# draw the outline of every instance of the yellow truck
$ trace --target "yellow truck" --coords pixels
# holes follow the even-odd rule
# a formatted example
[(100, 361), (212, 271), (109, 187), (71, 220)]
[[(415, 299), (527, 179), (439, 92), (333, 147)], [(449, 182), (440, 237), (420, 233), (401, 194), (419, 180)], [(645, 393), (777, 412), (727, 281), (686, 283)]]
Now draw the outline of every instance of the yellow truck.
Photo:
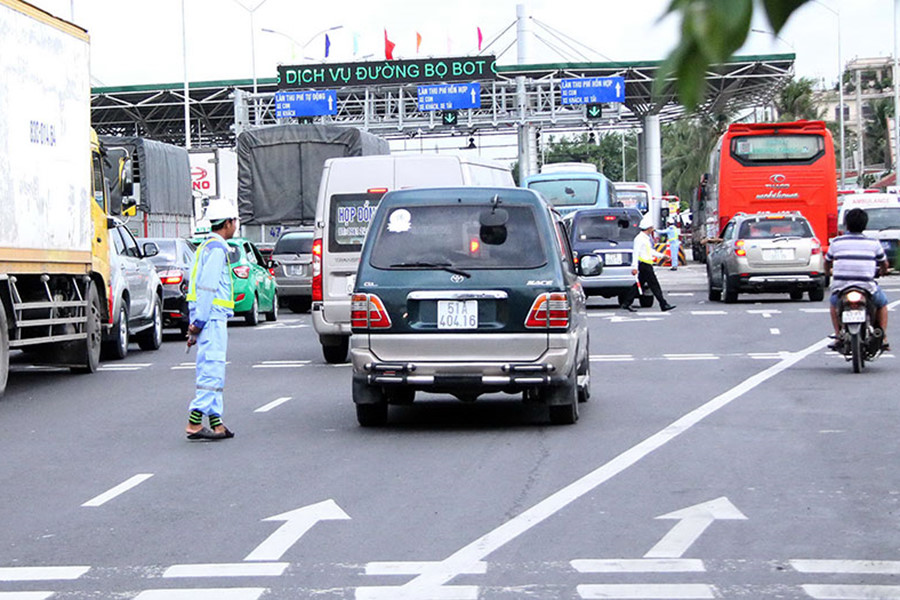
[(93, 372), (98, 368), (103, 330), (109, 323), (108, 293), (110, 278), (107, 220), (109, 191), (103, 172), (103, 152), (90, 123), (90, 69), (89, 36), (84, 29), (19, 0), (0, 0), (0, 395), (6, 389), (11, 353), (17, 362), (66, 366), (77, 372)]

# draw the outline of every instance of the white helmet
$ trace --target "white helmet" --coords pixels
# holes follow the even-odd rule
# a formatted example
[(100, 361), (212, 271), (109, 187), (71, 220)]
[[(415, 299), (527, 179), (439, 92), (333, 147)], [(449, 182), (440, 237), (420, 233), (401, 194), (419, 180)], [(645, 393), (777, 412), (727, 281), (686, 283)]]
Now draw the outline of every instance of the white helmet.
[(644, 230), (655, 227), (651, 215), (648, 214), (643, 216), (640, 223), (640, 230)]
[(228, 198), (211, 199), (205, 213), (205, 217), (213, 224), (229, 219), (238, 219), (238, 212), (236, 206)]

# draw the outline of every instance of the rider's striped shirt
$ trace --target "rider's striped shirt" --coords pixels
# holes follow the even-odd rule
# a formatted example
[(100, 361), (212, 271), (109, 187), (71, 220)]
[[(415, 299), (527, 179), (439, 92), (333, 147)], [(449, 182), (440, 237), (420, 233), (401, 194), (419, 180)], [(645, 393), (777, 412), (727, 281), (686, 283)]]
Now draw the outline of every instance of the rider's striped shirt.
[(826, 260), (833, 262), (833, 269), (831, 291), (837, 292), (851, 285), (857, 285), (866, 289), (873, 294), (878, 290), (875, 280), (878, 264), (886, 260), (886, 255), (879, 241), (860, 234), (847, 234), (833, 239), (825, 256)]

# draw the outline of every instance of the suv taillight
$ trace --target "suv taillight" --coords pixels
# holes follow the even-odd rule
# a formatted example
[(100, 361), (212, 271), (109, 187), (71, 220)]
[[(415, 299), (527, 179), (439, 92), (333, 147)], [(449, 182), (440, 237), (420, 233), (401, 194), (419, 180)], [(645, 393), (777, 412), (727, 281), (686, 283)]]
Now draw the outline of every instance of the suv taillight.
[(370, 294), (353, 294), (351, 302), (351, 326), (355, 329), (386, 329), (391, 327), (391, 321), (382, 301), (376, 295)]
[(738, 240), (734, 242), (734, 246), (735, 254), (742, 257), (746, 255), (746, 250), (744, 249), (745, 241), (743, 240)]
[(322, 238), (316, 238), (313, 243), (312, 248), (312, 270), (313, 274), (312, 283), (312, 301), (323, 301), (322, 264)]
[(558, 328), (563, 329), (568, 328), (570, 307), (566, 293), (560, 292), (540, 294), (535, 300), (524, 323), (527, 328)]
[(811, 241), (811, 255), (817, 255), (821, 253), (821, 244), (817, 237), (813, 237)]

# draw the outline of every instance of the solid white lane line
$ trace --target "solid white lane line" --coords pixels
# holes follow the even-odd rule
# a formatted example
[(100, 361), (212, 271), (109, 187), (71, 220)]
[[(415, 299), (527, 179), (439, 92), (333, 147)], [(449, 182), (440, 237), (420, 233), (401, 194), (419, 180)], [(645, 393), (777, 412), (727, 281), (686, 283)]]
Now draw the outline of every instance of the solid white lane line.
[(265, 592), (267, 588), (220, 588), (198, 589), (170, 589), (146, 590), (137, 595), (134, 600), (256, 600)]
[(130, 478), (124, 482), (86, 502), (80, 506), (84, 507), (98, 507), (135, 487), (153, 476), (153, 474), (139, 474)]
[(806, 313), (829, 313), (831, 309), (827, 308), (801, 308), (800, 311)]
[(608, 362), (623, 361), (634, 361), (635, 359), (633, 355), (626, 355), (591, 355), (590, 358), (591, 361), (604, 361)]
[(729, 312), (722, 310), (694, 310), (689, 312), (692, 315), (727, 315)]
[(621, 599), (685, 600), (694, 599), (712, 599), (716, 598), (714, 587), (706, 584), (589, 584), (587, 585), (578, 585), (576, 589), (581, 598), (588, 600), (613, 598)]
[(440, 590), (443, 585), (471, 566), (539, 524), (660, 448), (678, 437), (740, 397), (793, 366), (811, 354), (824, 348), (829, 340), (824, 338), (797, 352), (790, 354), (777, 363), (750, 377), (683, 416), (661, 430), (579, 479), (561, 489), (484, 535), (465, 546), (403, 586), (391, 589), (393, 599), (408, 598), (420, 598)]
[(797, 571), (803, 573), (857, 574), (900, 575), (900, 561), (866, 560), (819, 560), (795, 559), (790, 561), (791, 566)]
[(247, 577), (281, 576), (290, 564), (285, 562), (278, 562), (274, 563), (193, 564), (175, 565), (168, 568), (163, 574), (164, 578)]
[(695, 354), (664, 354), (663, 357), (667, 360), (717, 360), (721, 357), (712, 354), (704, 353), (699, 353)]
[(56, 567), (50, 566), (48, 567), (6, 567), (0, 568), (0, 581), (10, 582), (11, 581), (35, 581), (58, 580), (76, 580), (90, 570), (90, 566), (74, 566)]
[(52, 596), (57, 592), (49, 591), (51, 592), (37, 591), (32, 592), (0, 592), (0, 600), (46, 600)]
[(665, 295), (672, 296), (693, 296), (696, 295), (692, 292), (670, 292)]
[(279, 361), (264, 361), (260, 364), (252, 365), (252, 368), (294, 368), (303, 367), (309, 364), (312, 361), (306, 360), (283, 360)]
[(779, 328), (770, 328), (770, 334), (775, 335), (780, 335), (781, 333)]
[(773, 353), (749, 353), (747, 356), (752, 359), (757, 360), (780, 360), (784, 358), (790, 353), (786, 352), (775, 352)]
[(283, 404), (292, 399), (292, 397), (283, 397), (275, 400), (253, 411), (259, 413), (264, 413), (269, 411)]
[(698, 559), (668, 558), (644, 558), (640, 559), (578, 559), (570, 561), (572, 567), (582, 573), (662, 573), (685, 572), (705, 572), (705, 567), (702, 560)]
[(808, 596), (820, 600), (895, 600), (900, 599), (900, 586), (884, 585), (820, 585), (809, 584), (800, 586)]
[[(378, 561), (366, 563), (366, 575), (417, 575), (426, 571), (428, 567), (434, 564), (434, 561)], [(483, 574), (487, 573), (487, 563), (482, 560), (475, 564), (464, 574)]]

